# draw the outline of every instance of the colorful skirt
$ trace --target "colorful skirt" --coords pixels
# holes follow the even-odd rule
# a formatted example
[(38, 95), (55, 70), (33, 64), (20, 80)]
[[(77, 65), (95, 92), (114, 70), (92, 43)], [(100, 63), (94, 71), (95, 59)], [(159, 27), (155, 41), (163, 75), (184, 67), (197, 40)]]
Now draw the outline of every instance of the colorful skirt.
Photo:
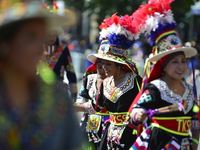
[(143, 131), (139, 137), (136, 140), (129, 150), (189, 150), (193, 149), (191, 147), (192, 141), (191, 137), (187, 136), (182, 136), (169, 133), (161, 129), (154, 127), (149, 127), (147, 130)]
[(116, 126), (112, 124), (109, 122), (106, 127), (105, 133), (102, 138), (100, 143), (99, 148), (98, 150), (127, 150), (131, 147), (132, 143), (136, 140), (137, 136), (137, 134), (136, 130), (126, 125), (122, 126)]

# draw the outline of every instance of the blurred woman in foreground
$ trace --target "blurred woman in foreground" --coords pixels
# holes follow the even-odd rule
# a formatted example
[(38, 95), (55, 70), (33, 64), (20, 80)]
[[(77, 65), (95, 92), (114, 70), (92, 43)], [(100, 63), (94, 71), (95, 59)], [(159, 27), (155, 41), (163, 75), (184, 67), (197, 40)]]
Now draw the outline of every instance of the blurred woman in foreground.
[[(36, 67), (43, 53), (43, 45), (47, 23), (54, 22), (58, 23), (59, 19), (65, 19), (58, 16), (49, 16), (40, 11), (41, 9), (39, 4), (35, 2), (31, 2), (27, 4), (21, 3), (15, 5), (4, 14), (5, 20), (1, 21), (0, 30), (0, 106), (0, 130), (1, 134), (0, 141), (0, 149), (5, 150), (18, 150), (16, 149), (25, 150), (52, 150), (63, 149), (70, 150), (81, 147), (81, 135), (79, 135), (78, 127), (72, 108), (69, 97), (63, 90), (62, 88), (51, 85), (47, 85), (36, 77)], [(48, 20), (47, 18), (51, 19), (53, 20)]]

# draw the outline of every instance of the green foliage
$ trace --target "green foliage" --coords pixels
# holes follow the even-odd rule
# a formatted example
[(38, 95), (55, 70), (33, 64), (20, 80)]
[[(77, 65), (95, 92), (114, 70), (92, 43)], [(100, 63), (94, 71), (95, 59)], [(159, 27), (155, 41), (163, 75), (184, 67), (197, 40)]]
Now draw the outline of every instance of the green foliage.
[[(114, 13), (116, 13), (116, 11), (119, 15), (123, 15), (127, 14), (131, 15), (141, 4), (147, 3), (147, 0), (63, 0), (66, 2), (66, 6), (68, 7), (72, 7), (79, 11), (80, 12), (84, 12), (90, 14), (95, 13), (99, 15), (99, 19), (100, 23), (105, 17), (108, 17)], [(185, 19), (186, 16), (184, 15), (190, 10), (190, 6), (194, 4), (192, 0), (175, 0), (172, 4), (172, 8), (176, 22), (184, 22), (189, 20)]]
[(123, 15), (127, 14), (131, 15), (139, 6), (142, 2), (146, 2), (146, 0), (65, 0), (67, 6), (72, 7), (81, 12), (85, 12), (89, 14), (95, 13), (99, 15), (99, 19), (100, 23), (105, 17), (108, 17), (117, 12), (119, 15)]
[(172, 6), (172, 11), (174, 15), (174, 17), (177, 23), (184, 22), (182, 23), (187, 23), (191, 20), (189, 20), (191, 16), (191, 14), (187, 12), (190, 12), (190, 9), (191, 5), (194, 5), (193, 0), (176, 0), (172, 3), (171, 8)]
[[(117, 12), (119, 16), (120, 15), (124, 15), (126, 14), (131, 15), (134, 11), (138, 9), (140, 5), (147, 3), (148, 0), (63, 0), (66, 2), (66, 6), (75, 10), (80, 13), (84, 13), (90, 15), (94, 13), (98, 14), (98, 25), (102, 22), (104, 18), (108, 18), (109, 17), (113, 14)], [(192, 14), (190, 13), (190, 9), (191, 5), (195, 5), (193, 0), (175, 0), (171, 5), (175, 20), (177, 23), (180, 30), (185, 33), (186, 40), (188, 40), (187, 37), (188, 32), (192, 24), (193, 27), (194, 25), (194, 31), (198, 29), (200, 22), (200, 17), (198, 16), (194, 16), (194, 22), (192, 22), (191, 18)]]

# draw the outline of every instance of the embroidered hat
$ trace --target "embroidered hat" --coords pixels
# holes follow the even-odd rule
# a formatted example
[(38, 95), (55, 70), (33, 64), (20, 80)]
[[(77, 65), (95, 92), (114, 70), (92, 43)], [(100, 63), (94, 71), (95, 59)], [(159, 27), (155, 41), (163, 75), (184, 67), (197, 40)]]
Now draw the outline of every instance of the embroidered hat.
[(173, 16), (170, 5), (173, 1), (174, 0), (149, 0), (147, 4), (139, 6), (141, 7), (134, 13), (132, 14), (133, 18), (139, 19), (138, 17), (144, 16), (141, 18), (145, 18), (139, 24), (141, 30), (145, 33), (147, 37), (150, 41), (150, 45), (153, 46), (152, 54), (153, 54), (149, 59), (149, 61), (157, 61), (161, 59), (163, 57), (169, 54), (176, 52), (183, 51), (186, 57), (191, 57), (197, 54), (197, 52), (195, 48), (183, 46), (181, 40), (175, 30), (177, 25), (176, 24), (174, 19)]
[(110, 44), (109, 40), (105, 39), (103, 40), (102, 41), (98, 50), (98, 53), (96, 54), (92, 54), (87, 56), (88, 60), (92, 62), (93, 64), (97, 59), (98, 58), (104, 59), (115, 62), (122, 64), (127, 64), (121, 59), (126, 59), (127, 57), (128, 51), (127, 49), (123, 49), (112, 45), (113, 44)]
[(62, 16), (57, 14), (53, 12), (47, 11), (45, 9), (40, 2), (36, 1), (31, 1), (27, 3), (17, 2), (19, 3), (13, 2), (13, 5), (10, 4), (11, 2), (9, 4), (10, 7), (6, 9), (2, 8), (1, 5), (2, 2), (0, 2), (0, 11), (1, 11), (0, 16), (0, 28), (4, 27), (10, 24), (12, 24), (19, 21), (37, 18), (41, 18), (45, 20), (49, 28), (57, 27), (58, 26), (71, 21), (72, 18), (69, 16)]
[(128, 51), (133, 45), (135, 41), (135, 40), (139, 38), (139, 31), (138, 31), (136, 26), (132, 23), (133, 19), (132, 17), (127, 15), (123, 16), (118, 16), (114, 14), (109, 18), (104, 20), (100, 26), (101, 31), (100, 34), (100, 46), (97, 54), (92, 54), (87, 56), (88, 60), (94, 63), (98, 57), (99, 58), (115, 62), (123, 65), (126, 71), (132, 71), (137, 72), (136, 66), (134, 62), (130, 59), (127, 58)]

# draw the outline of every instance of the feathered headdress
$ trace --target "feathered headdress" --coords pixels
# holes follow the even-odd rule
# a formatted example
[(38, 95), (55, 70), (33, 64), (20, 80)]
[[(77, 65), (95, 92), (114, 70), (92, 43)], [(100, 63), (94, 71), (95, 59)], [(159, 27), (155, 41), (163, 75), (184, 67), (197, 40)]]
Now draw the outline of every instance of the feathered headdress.
[(182, 43), (175, 30), (177, 25), (173, 17), (173, 13), (172, 13), (170, 5), (174, 0), (149, 0), (148, 3), (149, 4), (141, 5), (139, 9), (132, 14), (132, 16), (134, 19), (135, 23), (139, 26), (139, 30), (146, 35), (150, 42), (150, 45), (154, 47), (152, 51), (153, 55), (149, 60), (150, 61), (156, 61), (169, 54), (178, 51), (182, 51), (184, 52), (186, 57), (190, 57), (196, 54), (196, 50), (192, 48), (186, 47), (183, 46)]
[[(149, 0), (147, 4), (143, 5), (142, 4), (138, 10), (137, 10), (132, 14), (133, 22), (137, 27), (138, 25), (138, 30), (142, 33), (144, 33), (149, 40), (150, 41), (150, 45), (153, 47), (152, 52), (150, 56), (146, 62), (144, 75), (143, 78), (143, 83), (145, 87), (146, 82), (146, 78), (147, 80), (153, 73), (152, 74), (152, 69), (155, 63), (165, 56), (175, 52), (183, 51), (184, 52), (186, 57), (190, 57), (195, 55), (197, 53), (195, 49), (190, 47), (185, 47), (183, 46), (181, 41), (175, 30), (177, 25), (173, 17), (173, 14), (170, 5), (174, 0)], [(158, 76), (158, 70), (154, 73)]]
[(106, 39), (110, 41), (110, 44), (114, 45), (118, 47), (121, 47), (125, 49), (131, 48), (135, 41), (135, 40), (139, 38), (138, 31), (137, 27), (132, 24), (132, 17), (128, 16), (129, 15), (122, 16), (118, 16), (115, 14), (113, 14), (111, 18), (105, 19), (104, 20), (100, 26), (99, 28), (101, 29), (100, 36), (100, 41)]
[(116, 62), (124, 65), (125, 70), (130, 71), (132, 71), (138, 73), (136, 67), (135, 63), (131, 60), (127, 58), (128, 50), (128, 49), (132, 48), (133, 44), (134, 44), (135, 40), (139, 38), (139, 31), (137, 27), (132, 23), (133, 19), (132, 17), (127, 15), (123, 16), (118, 16), (117, 14), (113, 14), (110, 18), (104, 19), (100, 26), (101, 31), (100, 33), (100, 37), (99, 39), (101, 43), (98, 52), (98, 54), (89, 55), (87, 59), (93, 62), (98, 58), (105, 59), (107, 60)]

